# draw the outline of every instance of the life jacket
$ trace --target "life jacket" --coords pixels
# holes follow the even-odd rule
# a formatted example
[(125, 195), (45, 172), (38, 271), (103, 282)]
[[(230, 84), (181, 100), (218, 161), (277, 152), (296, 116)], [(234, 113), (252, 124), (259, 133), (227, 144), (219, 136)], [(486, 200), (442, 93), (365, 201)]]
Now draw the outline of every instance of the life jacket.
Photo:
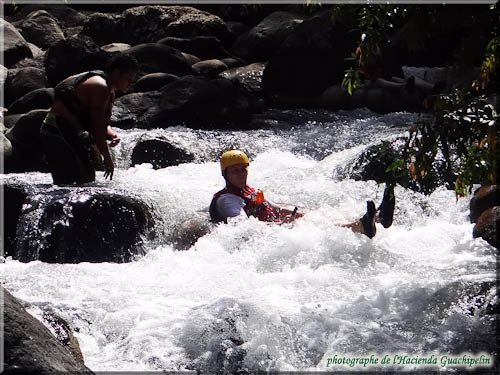
[(279, 221), (279, 216), (275, 209), (265, 200), (260, 205), (256, 201), (257, 190), (247, 185), (243, 190), (232, 186), (226, 186), (225, 188), (214, 194), (209, 210), (212, 221), (216, 223), (221, 222), (227, 222), (227, 219), (220, 217), (217, 211), (216, 204), (219, 197), (224, 194), (233, 194), (243, 199), (245, 205), (243, 208), (247, 216), (252, 216), (257, 217), (260, 221), (271, 222)]
[(106, 80), (106, 76), (104, 72), (99, 70), (94, 70), (92, 71), (84, 72), (64, 80), (57, 84), (54, 89), (54, 98), (61, 101), (68, 110), (85, 124), (88, 120), (89, 113), (88, 108), (85, 108), (76, 95), (76, 87), (82, 82), (94, 76), (100, 76)]

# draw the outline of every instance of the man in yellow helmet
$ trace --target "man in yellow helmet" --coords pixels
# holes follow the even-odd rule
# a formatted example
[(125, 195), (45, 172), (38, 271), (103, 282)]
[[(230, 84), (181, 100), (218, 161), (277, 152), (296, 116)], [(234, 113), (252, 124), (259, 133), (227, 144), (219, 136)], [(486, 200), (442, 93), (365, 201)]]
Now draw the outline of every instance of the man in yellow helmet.
[[(296, 209), (290, 210), (277, 206), (264, 198), (262, 193), (247, 185), (249, 158), (245, 153), (239, 150), (231, 150), (224, 153), (221, 157), (220, 162), (222, 174), (226, 182), (225, 188), (214, 194), (213, 198), (210, 205), (210, 215), (213, 222), (226, 222), (229, 217), (252, 216), (256, 217), (261, 221), (282, 223), (295, 221), (294, 220), (304, 215)], [(351, 228), (354, 232), (366, 234), (371, 239), (375, 234), (376, 230), (375, 225), (375, 219), (376, 211), (374, 201), (367, 201), (367, 213), (361, 219), (345, 226)]]

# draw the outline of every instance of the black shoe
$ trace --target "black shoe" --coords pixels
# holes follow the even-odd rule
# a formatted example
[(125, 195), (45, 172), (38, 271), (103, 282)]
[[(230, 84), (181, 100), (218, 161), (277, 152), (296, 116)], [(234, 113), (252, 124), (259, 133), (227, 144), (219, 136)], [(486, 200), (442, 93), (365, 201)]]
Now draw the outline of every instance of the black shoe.
[(367, 201), (367, 211), (363, 217), (362, 216), (361, 221), (363, 225), (364, 234), (370, 238), (370, 239), (374, 237), (376, 233), (375, 220), (375, 216), (376, 212), (375, 205), (373, 201)]
[(391, 226), (393, 221), (393, 217), (395, 206), (395, 202), (394, 185), (386, 185), (384, 192), (383, 199), (378, 209), (379, 211), (379, 220), (383, 227), (387, 228)]

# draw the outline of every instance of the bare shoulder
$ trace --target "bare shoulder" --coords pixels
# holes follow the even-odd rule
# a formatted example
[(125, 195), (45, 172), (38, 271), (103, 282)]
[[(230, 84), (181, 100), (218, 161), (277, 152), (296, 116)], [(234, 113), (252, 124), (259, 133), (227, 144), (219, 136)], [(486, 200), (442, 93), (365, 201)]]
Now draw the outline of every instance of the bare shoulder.
[(104, 105), (110, 100), (110, 91), (106, 81), (103, 77), (99, 76), (92, 76), (78, 85), (76, 91), (77, 95), (81, 98), (82, 101), (87, 103), (91, 105), (97, 104)]

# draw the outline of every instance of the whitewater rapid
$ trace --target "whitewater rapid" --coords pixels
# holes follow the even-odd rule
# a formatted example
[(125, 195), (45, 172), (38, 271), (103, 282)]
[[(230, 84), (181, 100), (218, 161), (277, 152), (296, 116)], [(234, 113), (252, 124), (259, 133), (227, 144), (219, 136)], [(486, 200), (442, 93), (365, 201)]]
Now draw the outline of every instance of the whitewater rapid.
[[(372, 240), (341, 226), (358, 218), (365, 212), (367, 199), (380, 203), (384, 187), (372, 181), (357, 181), (338, 177), (336, 171), (359, 155), (369, 143), (405, 132), (403, 125), (394, 126), (395, 122), (407, 122), (408, 113), (386, 117), (358, 112), (345, 115), (347, 126), (337, 137), (323, 126), (307, 123), (306, 137), (288, 131), (202, 132), (180, 128), (155, 131), (163, 136), (198, 148), (196, 162), (157, 170), (146, 164), (130, 167), (127, 160), (131, 145), (143, 134), (138, 130), (123, 132), (123, 144), (115, 152), (119, 167), (112, 181), (105, 181), (99, 172), (97, 186), (133, 192), (151, 204), (158, 218), (160, 238), (149, 244), (149, 251), (141, 260), (125, 264), (100, 263), (48, 264), (37, 261), (24, 264), (8, 258), (0, 267), (3, 285), (15, 296), (31, 304), (30, 312), (39, 318), (48, 306), (70, 323), (80, 344), (86, 365), (94, 371), (200, 370), (211, 371), (245, 369), (266, 371), (351, 369), (344, 366), (326, 366), (331, 356), (363, 356), (370, 353), (449, 354), (478, 351), (496, 338), (489, 317), (473, 297), (477, 295), (495, 300), (488, 287), (496, 282), (496, 250), (481, 239), (472, 239), (472, 225), (469, 221), (469, 198), (456, 200), (454, 192), (441, 188), (427, 196), (397, 186), (394, 225), (386, 230), (377, 223), (377, 234)], [(306, 215), (292, 225), (266, 224), (251, 218), (241, 222), (218, 226), (187, 251), (176, 251), (168, 241), (168, 235), (177, 225), (197, 211), (206, 210), (213, 193), (224, 185), (215, 157), (222, 145), (242, 146), (246, 143), (252, 158), (248, 183), (262, 189), (268, 199), (285, 205), (298, 206)], [(41, 172), (1, 176), (37, 184), (51, 184), (50, 176)], [(364, 127), (370, 130), (362, 137), (357, 133)]]

